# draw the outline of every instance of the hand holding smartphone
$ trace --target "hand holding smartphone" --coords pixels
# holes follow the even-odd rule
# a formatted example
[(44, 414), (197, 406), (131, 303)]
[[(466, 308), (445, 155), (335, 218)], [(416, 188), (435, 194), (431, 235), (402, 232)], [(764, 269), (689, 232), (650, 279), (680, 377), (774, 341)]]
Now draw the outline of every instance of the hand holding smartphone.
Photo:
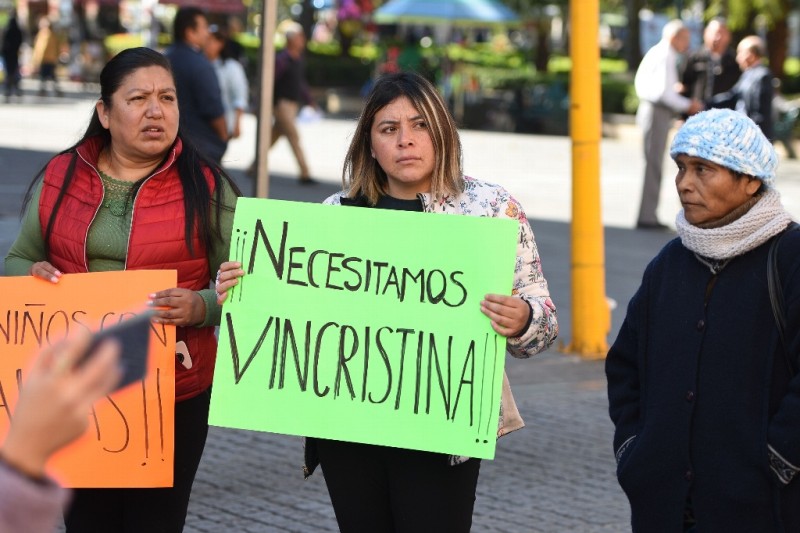
[(154, 314), (154, 311), (145, 311), (136, 316), (104, 329), (94, 334), (90, 345), (86, 352), (81, 358), (78, 364), (82, 364), (93, 356), (101, 343), (107, 339), (112, 338), (118, 342), (121, 348), (120, 361), (124, 374), (114, 390), (118, 390), (144, 377), (146, 372), (149, 348), (150, 322)]

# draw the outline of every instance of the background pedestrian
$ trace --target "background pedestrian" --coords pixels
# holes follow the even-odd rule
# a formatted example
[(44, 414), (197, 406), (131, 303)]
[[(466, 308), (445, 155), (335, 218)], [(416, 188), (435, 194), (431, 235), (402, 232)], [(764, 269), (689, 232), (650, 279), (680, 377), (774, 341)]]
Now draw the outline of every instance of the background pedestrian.
[(734, 55), (730, 49), (731, 34), (723, 19), (713, 19), (707, 25), (703, 34), (703, 45), (701, 49), (691, 54), (683, 67), (681, 82), (683, 86), (682, 95), (703, 102), (709, 101), (713, 96), (731, 89), (739, 79), (741, 72)]
[(227, 148), (228, 133), (222, 96), (215, 69), (203, 54), (203, 49), (209, 37), (208, 22), (204, 13), (197, 7), (185, 7), (179, 9), (174, 20), (174, 43), (165, 53), (170, 62), (177, 89), (180, 111), (181, 129), (190, 141), (207, 157), (219, 165)]
[(760, 37), (752, 35), (742, 39), (737, 47), (736, 60), (742, 70), (742, 74), (738, 81), (730, 91), (715, 96), (709, 101), (709, 106), (734, 109), (745, 114), (757, 124), (768, 139), (772, 139), (773, 133), (773, 106), (774, 90), (773, 75), (763, 61), (765, 54), (764, 42)]
[(39, 92), (39, 96), (44, 96), (46, 93), (46, 86), (48, 82), (52, 85), (53, 91), (56, 96), (62, 96), (58, 83), (56, 69), (58, 62), (60, 49), (60, 45), (58, 35), (53, 31), (50, 19), (46, 17), (42, 17), (39, 21), (38, 30), (34, 39), (32, 58), (34, 70), (39, 72), (40, 85)]
[(305, 64), (303, 60), (305, 51), (306, 41), (302, 26), (296, 23), (283, 24), (286, 41), (286, 47), (278, 53), (275, 59), (273, 105), (274, 122), (272, 130), (271, 147), (281, 136), (285, 136), (291, 147), (299, 168), (299, 184), (313, 184), (317, 182), (311, 176), (296, 124), (299, 111), (305, 105), (317, 108), (310, 93), (305, 77)]
[(241, 119), (247, 108), (249, 99), (249, 93), (248, 82), (245, 71), (242, 65), (233, 55), (230, 40), (222, 29), (213, 25), (210, 29), (210, 37), (206, 42), (204, 49), (205, 55), (214, 66), (221, 91), (222, 100), (225, 113), (226, 125), (229, 138), (238, 138), (241, 133)]
[(691, 115), (702, 109), (702, 102), (682, 96), (679, 92), (678, 75), (678, 57), (688, 50), (690, 39), (689, 31), (680, 20), (672, 20), (665, 25), (662, 34), (662, 39), (646, 53), (636, 73), (634, 83), (639, 102), (636, 121), (643, 133), (643, 144), (645, 160), (645, 168), (641, 200), (637, 223), (637, 228), (662, 230), (668, 228), (659, 221), (657, 215), (667, 137), (676, 115), (682, 113)]
[(5, 93), (6, 101), (9, 101), (13, 93), (18, 96), (22, 96), (19, 85), (20, 80), (19, 57), (19, 53), (23, 40), (23, 34), (18, 22), (16, 11), (12, 10), (6, 27), (4, 31), (2, 43), (2, 55), (5, 71)]

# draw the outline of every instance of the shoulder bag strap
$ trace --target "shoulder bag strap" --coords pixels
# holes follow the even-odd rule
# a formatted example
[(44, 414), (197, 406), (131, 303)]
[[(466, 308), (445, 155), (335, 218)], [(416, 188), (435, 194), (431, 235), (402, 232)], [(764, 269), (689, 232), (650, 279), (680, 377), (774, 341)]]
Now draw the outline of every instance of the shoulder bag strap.
[(797, 229), (800, 225), (795, 222), (791, 222), (785, 231), (774, 239), (768, 252), (767, 265), (767, 282), (771, 306), (783, 352), (785, 362), (788, 370), (791, 376), (796, 375), (796, 370), (789, 353), (789, 349), (785, 337), (785, 324), (786, 320), (784, 310), (784, 302), (783, 295), (777, 263), (777, 257), (778, 247), (782, 238), (790, 231)]

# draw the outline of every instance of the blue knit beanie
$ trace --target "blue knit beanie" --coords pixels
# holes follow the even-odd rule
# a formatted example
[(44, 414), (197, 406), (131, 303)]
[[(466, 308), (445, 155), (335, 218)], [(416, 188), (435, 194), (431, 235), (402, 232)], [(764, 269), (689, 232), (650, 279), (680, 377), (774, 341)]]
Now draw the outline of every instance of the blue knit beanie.
[(674, 159), (681, 154), (697, 157), (713, 162), (733, 171), (758, 178), (766, 185), (770, 187), (774, 184), (778, 159), (772, 144), (753, 121), (743, 113), (727, 109), (711, 109), (691, 116), (678, 131), (673, 140), (669, 154)]

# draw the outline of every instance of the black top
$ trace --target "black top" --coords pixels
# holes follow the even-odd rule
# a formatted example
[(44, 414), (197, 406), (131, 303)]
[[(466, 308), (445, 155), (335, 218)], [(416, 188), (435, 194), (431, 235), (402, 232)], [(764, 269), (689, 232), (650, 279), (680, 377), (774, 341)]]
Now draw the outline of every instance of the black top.
[(684, 67), (681, 78), (685, 89), (682, 95), (702, 101), (707, 101), (715, 95), (728, 91), (735, 85), (741, 75), (741, 71), (732, 53), (728, 51), (715, 58), (707, 49), (702, 49), (689, 57)]
[(377, 208), (384, 209), (408, 211), (423, 212), (423, 203), (418, 199), (398, 199), (387, 195), (381, 197), (378, 201), (375, 207)]
[(277, 54), (275, 62), (274, 83), (274, 90), (273, 99), (276, 104), (280, 99), (284, 99), (296, 102), (300, 104), (308, 103), (304, 88), (304, 65), (302, 60), (293, 58), (287, 51), (283, 50)]

